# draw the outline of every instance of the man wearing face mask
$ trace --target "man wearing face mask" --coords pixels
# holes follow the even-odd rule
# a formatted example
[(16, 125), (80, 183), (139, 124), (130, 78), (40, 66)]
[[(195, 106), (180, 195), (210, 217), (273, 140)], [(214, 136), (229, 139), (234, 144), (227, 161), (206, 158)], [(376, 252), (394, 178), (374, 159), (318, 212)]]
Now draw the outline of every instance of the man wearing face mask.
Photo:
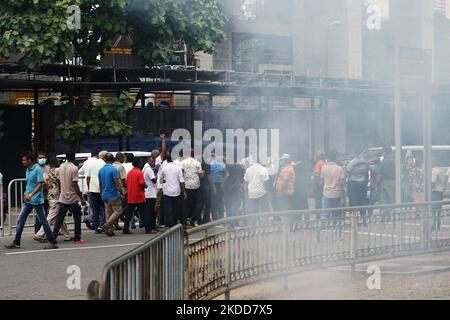
[[(49, 171), (49, 167), (47, 163), (47, 156), (46, 152), (42, 151), (39, 151), (37, 155), (39, 169), (41, 169), (43, 175), (48, 173)], [(44, 194), (44, 208), (45, 214), (47, 217), (49, 209), (48, 194), (48, 190), (45, 184), (43, 190)], [(35, 225), (34, 223), (35, 234), (40, 230), (42, 225), (41, 224), (37, 218), (36, 216), (35, 219)]]

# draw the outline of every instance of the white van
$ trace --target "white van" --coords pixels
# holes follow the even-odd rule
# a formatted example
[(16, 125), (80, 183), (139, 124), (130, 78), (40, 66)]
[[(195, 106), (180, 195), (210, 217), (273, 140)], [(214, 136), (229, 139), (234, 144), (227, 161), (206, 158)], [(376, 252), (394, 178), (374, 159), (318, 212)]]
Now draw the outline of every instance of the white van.
[[(140, 158), (143, 160), (147, 161), (147, 158), (151, 156), (151, 152), (133, 151), (120, 151), (121, 153), (128, 154), (133, 154), (134, 156), (135, 157)], [(77, 153), (76, 156), (76, 161), (80, 163), (85, 161), (90, 158), (91, 158), (91, 153)], [(57, 156), (58, 160), (61, 162), (65, 161), (66, 157), (65, 153)], [(115, 157), (118, 152), (110, 152)]]
[[(142, 166), (147, 162), (147, 158), (151, 156), (151, 152), (133, 151), (121, 151), (121, 153), (128, 154), (133, 154), (135, 158), (140, 158), (141, 160)], [(91, 153), (77, 153), (75, 158), (77, 163), (81, 165), (82, 164), (91, 157)], [(88, 192), (87, 191), (87, 187), (86, 180), (84, 176), (85, 175), (80, 175), (79, 178), (79, 187), (83, 194)], [(64, 162), (66, 158), (66, 154), (61, 154), (63, 155), (58, 155), (57, 158), (60, 162), (60, 163)], [(110, 152), (115, 157), (118, 152)]]
[[(436, 160), (441, 167), (450, 167), (450, 145), (433, 145), (432, 148), (432, 158)], [(361, 157), (367, 161), (370, 161), (376, 159), (382, 159), (383, 155), (383, 147), (373, 147), (367, 149), (360, 154)], [(421, 152), (423, 156), (424, 146), (402, 146), (402, 159), (406, 158), (407, 153), (411, 153), (414, 155)], [(395, 147), (392, 147), (393, 151), (395, 151)]]

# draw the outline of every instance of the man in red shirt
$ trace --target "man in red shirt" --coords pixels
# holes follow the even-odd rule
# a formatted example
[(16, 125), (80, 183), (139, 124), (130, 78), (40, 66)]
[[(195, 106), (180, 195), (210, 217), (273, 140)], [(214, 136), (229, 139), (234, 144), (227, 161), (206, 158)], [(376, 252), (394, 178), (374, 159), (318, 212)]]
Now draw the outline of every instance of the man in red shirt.
[(127, 175), (126, 183), (127, 187), (128, 195), (128, 213), (126, 216), (123, 233), (126, 234), (131, 234), (130, 230), (129, 232), (130, 221), (134, 211), (137, 210), (144, 224), (145, 229), (146, 233), (150, 233), (151, 231), (149, 224), (149, 220), (145, 208), (146, 199), (145, 198), (145, 192), (146, 186), (144, 177), (143, 173), (140, 169), (140, 158), (135, 158), (132, 162), (133, 168)]

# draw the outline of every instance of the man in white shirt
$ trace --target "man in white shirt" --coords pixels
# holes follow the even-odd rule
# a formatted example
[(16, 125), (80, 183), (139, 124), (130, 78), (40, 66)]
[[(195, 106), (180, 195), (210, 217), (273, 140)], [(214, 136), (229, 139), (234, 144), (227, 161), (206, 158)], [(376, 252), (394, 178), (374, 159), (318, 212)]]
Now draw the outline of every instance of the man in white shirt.
[(182, 170), (180, 167), (174, 164), (169, 153), (166, 156), (167, 164), (162, 166), (158, 174), (158, 189), (162, 189), (164, 206), (165, 225), (170, 228), (177, 224), (177, 221), (183, 222), (182, 211), (182, 202), (181, 195), (183, 195), (186, 200), (185, 182)]
[(97, 158), (98, 160), (99, 151), (92, 151), (91, 153), (91, 157), (86, 160), (83, 164), (79, 170), (80, 179), (79, 182), (79, 187), (81, 191), (84, 195), (88, 195), (88, 189), (87, 184), (86, 177), (89, 167), (93, 161), (94, 162)]
[(245, 173), (244, 180), (246, 184), (248, 192), (248, 207), (247, 213), (258, 213), (266, 211), (269, 211), (269, 200), (267, 191), (269, 190), (269, 183), (270, 177), (267, 168), (258, 163), (254, 163), (248, 167)]
[(156, 211), (157, 189), (156, 185), (157, 181), (155, 160), (152, 156), (148, 158), (147, 166), (146, 166), (143, 171), (145, 183), (147, 187), (145, 190), (146, 205), (146, 209), (148, 213), (149, 219), (149, 227), (152, 233), (156, 233), (157, 229), (156, 222)]
[(191, 220), (191, 224), (193, 227), (198, 226), (201, 219), (200, 198), (199, 187), (200, 189), (200, 178), (202, 178), (204, 174), (199, 161), (194, 158), (194, 151), (191, 151), (191, 156), (182, 161), (181, 165), (183, 169), (185, 182), (185, 186), (187, 195), (185, 202), (185, 216), (184, 221), (188, 218)]
[[(89, 200), (89, 189), (87, 185), (87, 178), (86, 176), (89, 168), (92, 163), (98, 159), (99, 151), (95, 150), (91, 152), (91, 157), (89, 158), (85, 161), (84, 162), (79, 170), (79, 178), (78, 182), (79, 188), (81, 191), (85, 200)], [(86, 225), (86, 226), (89, 230), (93, 230), (92, 225), (92, 211), (89, 216), (90, 217), (85, 217), (83, 221)]]
[(107, 153), (106, 151), (99, 152), (98, 158), (94, 157), (88, 168), (86, 175), (87, 180), (87, 184), (89, 192), (89, 203), (91, 207), (92, 212), (92, 216), (93, 230), (98, 234), (103, 232), (98, 228), (106, 223), (105, 210), (104, 203), (101, 197), (100, 187), (99, 180), (99, 172), (101, 168), (105, 165), (105, 161), (103, 160)]

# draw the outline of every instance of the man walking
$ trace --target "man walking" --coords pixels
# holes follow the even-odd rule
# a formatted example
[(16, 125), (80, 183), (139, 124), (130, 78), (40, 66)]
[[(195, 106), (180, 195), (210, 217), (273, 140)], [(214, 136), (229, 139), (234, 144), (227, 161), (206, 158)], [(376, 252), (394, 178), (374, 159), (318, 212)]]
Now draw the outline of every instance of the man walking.
[(239, 164), (230, 164), (227, 160), (225, 174), (223, 186), (224, 194), (224, 201), (226, 210), (226, 214), (227, 218), (230, 217), (241, 215), (241, 210), (243, 199), (243, 187), (244, 185), (243, 180), (245, 171), (243, 167)]
[(270, 206), (269, 203), (269, 196), (267, 190), (269, 190), (269, 183), (268, 183), (270, 179), (268, 169), (258, 163), (254, 163), (247, 168), (244, 176), (244, 180), (247, 185), (248, 195), (248, 209), (246, 213), (250, 213), (250, 214), (263, 212), (268, 210)]
[(212, 160), (210, 163), (211, 176), (213, 180), (214, 184), (213, 188), (212, 205), (212, 219), (215, 220), (222, 219), (224, 216), (223, 190), (223, 183), (225, 172), (225, 164), (223, 163), (223, 159), (218, 159), (212, 154)]
[(139, 158), (134, 158), (132, 162), (133, 168), (127, 175), (126, 183), (127, 187), (128, 201), (128, 213), (126, 216), (123, 234), (132, 234), (129, 230), (129, 225), (130, 219), (133, 213), (137, 210), (145, 228), (145, 233), (150, 233), (151, 229), (149, 225), (149, 221), (147, 213), (145, 209), (146, 200), (145, 197), (145, 192), (146, 186), (144, 176), (140, 168), (141, 163)]
[[(116, 169), (118, 170), (120, 179), (122, 184), (122, 188), (126, 189), (126, 181), (127, 173), (125, 167), (124, 168), (123, 164), (125, 161), (125, 156), (123, 153), (119, 152), (116, 155), (114, 164), (113, 164)], [(126, 201), (125, 200), (122, 204), (122, 216), (121, 216), (124, 220), (124, 216), (127, 214), (128, 208)], [(118, 231), (122, 230), (122, 229), (119, 225), (118, 220), (114, 225), (114, 229)]]
[(432, 205), (433, 213), (432, 212), (433, 218), (432, 231), (440, 231), (441, 229), (442, 203), (443, 199), (443, 195), (446, 188), (446, 168), (440, 167), (436, 159), (433, 160), (432, 175), (432, 195), (431, 193), (432, 198), (432, 202), (438, 202)]
[[(58, 215), (60, 206), (59, 203), (61, 191), (61, 186), (59, 174), (59, 163), (56, 157), (52, 156), (48, 158), (48, 163), (50, 167), (47, 173), (44, 174), (44, 180), (47, 187), (48, 193), (47, 197), (49, 204), (49, 211), (47, 219), (50, 226), (54, 228)], [(33, 238), (34, 240), (42, 242), (46, 242), (44, 229), (41, 227), (40, 229)], [(61, 231), (64, 236), (64, 241), (71, 241), (72, 238), (69, 232), (65, 223), (61, 226)]]
[[(337, 150), (331, 150), (328, 155), (328, 162), (323, 166), (321, 174), (322, 183), (324, 187), (323, 191), (322, 208), (327, 209), (338, 208), (342, 206), (344, 202), (344, 186), (345, 176), (343, 168), (337, 164)], [(325, 213), (323, 218), (328, 220), (332, 217), (334, 225), (337, 226), (337, 234), (340, 238), (342, 231), (342, 227), (338, 226), (343, 219), (343, 212), (334, 212), (333, 214)]]
[(163, 195), (165, 218), (166, 226), (170, 228), (176, 225), (178, 220), (184, 225), (182, 214), (181, 195), (183, 195), (186, 200), (185, 182), (182, 170), (179, 166), (175, 165), (172, 161), (171, 155), (167, 154), (166, 158), (167, 164), (161, 167), (158, 177), (158, 187), (162, 189)]
[(200, 187), (200, 178), (202, 178), (204, 174), (199, 161), (194, 158), (194, 152), (192, 149), (190, 157), (189, 157), (182, 161), (181, 165), (184, 171), (184, 175), (187, 198), (185, 201), (185, 213), (184, 222), (188, 217), (191, 221), (192, 227), (198, 226), (201, 221), (200, 204), (200, 195), (199, 191)]
[[(104, 202), (106, 213), (106, 221), (100, 228), (103, 233), (110, 237), (114, 236), (113, 225), (120, 217), (122, 213), (122, 203), (125, 192), (122, 187), (118, 170), (113, 165), (114, 157), (110, 152), (105, 155), (106, 164), (100, 169), (98, 176), (99, 182), (99, 189), (101, 193), (101, 197)], [(129, 223), (129, 217), (125, 219), (127, 223), (127, 219)]]
[[(37, 155), (38, 163), (39, 167), (42, 171), (44, 175), (49, 171), (47, 156), (46, 152), (42, 151), (39, 151)], [(48, 191), (47, 186), (45, 183), (43, 187), (44, 201), (44, 207), (45, 215), (48, 216), (49, 210)], [(41, 229), (41, 225), (36, 216), (35, 218), (35, 222), (34, 226), (35, 232), (36, 233)]]
[[(349, 200), (350, 207), (366, 206), (368, 202), (367, 193), (368, 193), (369, 175), (369, 166), (367, 162), (361, 156), (357, 156), (349, 162), (346, 168), (347, 184)], [(367, 225), (366, 214), (366, 210), (361, 210), (360, 213), (363, 221), (363, 225), (366, 226)]]
[(81, 239), (81, 220), (82, 214), (80, 205), (78, 204), (79, 200), (84, 206), (85, 201), (78, 185), (79, 174), (77, 166), (74, 164), (75, 160), (75, 153), (68, 153), (66, 156), (66, 162), (62, 164), (59, 170), (59, 176), (61, 188), (61, 191), (59, 199), (59, 212), (55, 224), (53, 232), (56, 238), (58, 237), (58, 233), (64, 222), (67, 211), (72, 213), (74, 220), (74, 239), (75, 244), (81, 244), (86, 242)]
[(89, 192), (89, 203), (91, 207), (92, 211), (92, 218), (93, 228), (95, 231), (95, 233), (101, 233), (101, 230), (99, 230), (100, 225), (105, 223), (105, 210), (104, 203), (102, 200), (101, 193), (99, 185), (99, 172), (101, 168), (105, 165), (104, 158), (107, 152), (103, 151), (99, 153), (98, 157), (95, 157), (89, 165), (86, 176), (87, 178), (87, 184)]
[(56, 249), (58, 248), (56, 240), (46, 218), (43, 206), (44, 202), (43, 187), (44, 183), (43, 172), (35, 162), (35, 156), (30, 152), (26, 152), (21, 156), (22, 165), (26, 168), (26, 188), (24, 196), (24, 203), (22, 211), (17, 222), (15, 238), (11, 244), (4, 246), (8, 249), (19, 249), (21, 246), (21, 237), (26, 220), (33, 209), (35, 210), (38, 219), (42, 225), (49, 243), (43, 249)]
[(149, 228), (151, 231), (151, 233), (156, 233), (157, 229), (156, 222), (156, 209), (157, 191), (156, 182), (157, 184), (156, 167), (156, 162), (152, 155), (148, 159), (148, 166), (146, 166), (143, 172), (146, 187), (145, 191), (146, 205), (146, 209), (148, 217)]
[[(87, 184), (87, 174), (89, 170), (90, 165), (97, 160), (99, 155), (99, 150), (95, 150), (91, 152), (91, 157), (86, 160), (83, 164), (79, 170), (79, 177), (81, 178), (79, 182), (79, 186), (82, 192), (85, 199), (90, 201), (89, 198), (89, 188)], [(86, 225), (86, 227), (90, 230), (94, 230), (93, 225), (92, 227), (93, 214), (91, 209), (90, 215), (83, 220), (83, 221)]]

